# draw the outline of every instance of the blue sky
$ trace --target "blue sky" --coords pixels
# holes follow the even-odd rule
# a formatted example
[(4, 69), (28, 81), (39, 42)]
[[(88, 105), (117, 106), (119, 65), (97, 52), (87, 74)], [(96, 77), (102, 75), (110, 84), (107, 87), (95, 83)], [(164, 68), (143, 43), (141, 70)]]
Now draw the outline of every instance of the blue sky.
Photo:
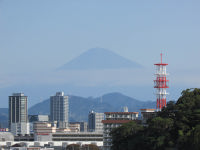
[[(152, 84), (154, 68), (153, 64), (159, 61), (161, 51), (165, 54), (164, 59), (169, 65), (168, 70), (170, 74), (171, 85), (175, 87), (199, 87), (200, 83), (200, 67), (199, 63), (200, 49), (200, 21), (199, 17), (200, 13), (200, 1), (169, 0), (165, 1), (135, 1), (103, 0), (99, 1), (95, 0), (73, 1), (59, 0), (36, 0), (32, 1), (22, 0), (0, 0), (0, 66), (1, 70), (0, 75), (0, 88), (12, 87), (23, 83), (30, 84), (32, 80), (40, 82), (43, 75), (66, 63), (91, 48), (98, 47), (106, 48), (120, 55), (143, 65), (151, 72), (142, 85), (148, 80), (147, 85), (150, 86)], [(150, 95), (149, 99), (153, 98)]]

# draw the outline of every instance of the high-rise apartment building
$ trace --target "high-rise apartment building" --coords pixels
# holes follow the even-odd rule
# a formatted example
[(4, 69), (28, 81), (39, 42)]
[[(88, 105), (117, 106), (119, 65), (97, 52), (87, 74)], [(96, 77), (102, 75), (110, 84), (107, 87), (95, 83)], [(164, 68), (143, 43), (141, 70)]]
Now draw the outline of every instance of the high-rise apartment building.
[(92, 111), (90, 113), (89, 111), (88, 120), (88, 131), (91, 132), (103, 132), (103, 125), (102, 120), (104, 120), (104, 113), (99, 113)]
[(122, 124), (127, 123), (131, 121), (139, 119), (138, 118), (138, 112), (128, 112), (127, 113), (128, 109), (125, 109), (126, 112), (105, 112), (105, 117), (106, 119), (102, 121), (103, 125), (104, 125), (103, 140), (103, 149), (106, 150), (111, 150), (112, 142), (112, 138), (110, 134), (110, 133), (114, 127), (115, 128), (120, 127)]
[(64, 96), (64, 92), (57, 92), (55, 96), (51, 96), (50, 99), (50, 120), (53, 122), (57, 121), (57, 127), (60, 128), (67, 128), (68, 126), (68, 114), (69, 110), (68, 101), (68, 96)]
[(28, 110), (27, 103), (28, 99), (26, 95), (25, 97), (23, 93), (13, 93), (13, 95), (11, 96), (9, 96), (9, 127), (11, 132), (15, 135), (20, 134), (24, 135), (25, 134), (29, 134), (29, 130), (28, 115)]

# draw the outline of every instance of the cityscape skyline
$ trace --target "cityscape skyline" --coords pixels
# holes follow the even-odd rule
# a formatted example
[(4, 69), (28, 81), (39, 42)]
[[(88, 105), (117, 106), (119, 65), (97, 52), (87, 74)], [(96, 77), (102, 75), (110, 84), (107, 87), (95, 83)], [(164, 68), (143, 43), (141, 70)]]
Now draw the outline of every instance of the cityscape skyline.
[(124, 149), (199, 149), (200, 143), (200, 117), (200, 67), (198, 63), (200, 52), (199, 38), (200, 32), (199, 8), (200, 1), (171, 0), (165, 1), (143, 1), (129, 0), (125, 1), (107, 0), (96, 1), (92, 0), (76, 1), (56, 0), (36, 0), (32, 1), (22, 0), (0, 0), (0, 101), (1, 105), (0, 112), (0, 149), (35, 149), (39, 150), (48, 149), (97, 149), (101, 150)]

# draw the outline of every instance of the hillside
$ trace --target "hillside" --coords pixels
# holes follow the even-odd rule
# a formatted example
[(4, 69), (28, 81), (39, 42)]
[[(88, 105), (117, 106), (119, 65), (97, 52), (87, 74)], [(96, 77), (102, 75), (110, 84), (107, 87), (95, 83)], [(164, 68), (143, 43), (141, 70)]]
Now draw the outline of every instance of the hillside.
[[(122, 111), (122, 110), (124, 106), (128, 106), (130, 112), (131, 111), (135, 111), (139, 112), (141, 108), (155, 108), (155, 102), (150, 101), (146, 101), (146, 102), (133, 99), (133, 98), (126, 96), (120, 93), (109, 93), (111, 94), (106, 94), (101, 97), (95, 98), (91, 98), (93, 97), (86, 98), (75, 96), (69, 96), (69, 117), (70, 121), (87, 121), (88, 112), (92, 110), (99, 112), (118, 111)], [(49, 99), (46, 100), (33, 106), (29, 109), (29, 114), (49, 114)]]
[(8, 108), (0, 108), (0, 128), (3, 128), (8, 127)]

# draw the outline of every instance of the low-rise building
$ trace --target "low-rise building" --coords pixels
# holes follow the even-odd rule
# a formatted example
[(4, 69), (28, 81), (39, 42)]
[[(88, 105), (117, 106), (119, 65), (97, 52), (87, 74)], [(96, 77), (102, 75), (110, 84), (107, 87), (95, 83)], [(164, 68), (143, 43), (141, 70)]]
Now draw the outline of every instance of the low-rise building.
[(11, 133), (15, 135), (22, 134), (23, 135), (30, 134), (29, 130), (30, 128), (30, 127), (29, 123), (24, 122), (26, 123), (22, 122), (20, 123), (11, 123), (10, 128), (11, 132), (13, 132)]
[(103, 134), (98, 132), (76, 132), (78, 133), (74, 132), (68, 132), (66, 133), (53, 133), (52, 136), (52, 141), (74, 141), (82, 143), (82, 142), (86, 142), (90, 144), (91, 143), (102, 142), (103, 144)]
[(69, 128), (71, 132), (80, 132), (80, 124), (75, 122), (74, 123), (72, 122), (70, 123), (69, 124)]
[(33, 126), (34, 122), (48, 122), (49, 120), (49, 116), (47, 115), (28, 115), (28, 117), (30, 128), (30, 133), (33, 134), (34, 133)]
[(10, 132), (0, 132), (0, 141), (14, 141), (14, 135)]
[(37, 141), (49, 141), (53, 140), (51, 138), (52, 133), (55, 133), (56, 131), (56, 126), (52, 126), (52, 124), (48, 122), (35, 122), (33, 127), (34, 129), (34, 140)]
[[(95, 143), (97, 145), (102, 146), (103, 144), (103, 133), (95, 132), (75, 132), (76, 130), (77, 129), (77, 131), (80, 130), (80, 124), (76, 123), (75, 124), (71, 124), (73, 127), (75, 131), (73, 133), (71, 128), (71, 130), (67, 128), (65, 129), (63, 128), (62, 130), (58, 128), (56, 128), (56, 124), (52, 125), (51, 123), (45, 122), (35, 122), (34, 125), (34, 133), (35, 131), (34, 137), (34, 141), (43, 142), (56, 142), (60, 143), (61, 142), (74, 143), (91, 144)], [(77, 128), (77, 124), (78, 126), (79, 129), (78, 130)]]
[[(70, 122), (70, 124), (80, 124), (80, 132), (87, 132), (88, 130), (87, 129), (88, 123), (86, 122)], [(69, 125), (69, 127), (70, 127), (70, 126)]]

